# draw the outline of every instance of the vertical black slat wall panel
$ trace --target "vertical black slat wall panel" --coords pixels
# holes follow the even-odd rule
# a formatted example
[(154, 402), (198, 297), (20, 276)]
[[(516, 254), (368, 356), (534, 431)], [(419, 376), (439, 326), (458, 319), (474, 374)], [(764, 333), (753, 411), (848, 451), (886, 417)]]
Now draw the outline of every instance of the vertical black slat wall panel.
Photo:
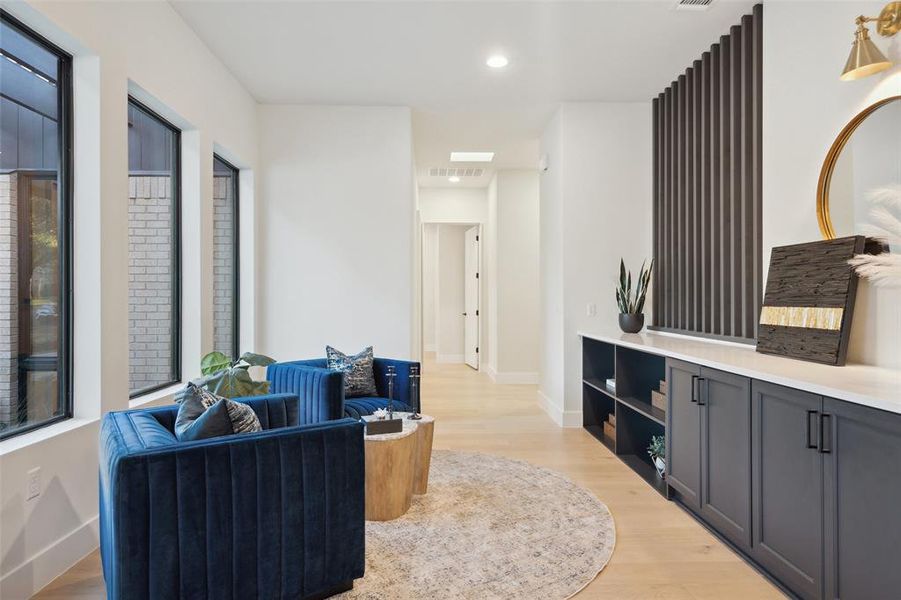
[(685, 171), (682, 167), (685, 142), (685, 75), (680, 75), (673, 87), (675, 92), (674, 97), (676, 108), (676, 133), (673, 143), (673, 167), (676, 172), (673, 178), (676, 185), (676, 191), (673, 198), (673, 210), (674, 214), (673, 231), (673, 278), (675, 285), (676, 294), (673, 300), (673, 328), (682, 329), (682, 306), (685, 302), (685, 290), (682, 284), (685, 276), (682, 272), (682, 213), (685, 209)]
[(692, 247), (693, 260), (692, 267), (693, 303), (692, 303), (691, 327), (693, 331), (701, 328), (701, 308), (703, 304), (703, 298), (701, 294), (702, 266), (701, 229), (701, 190), (702, 186), (701, 175), (701, 152), (703, 139), (702, 132), (702, 109), (703, 100), (701, 94), (702, 63), (700, 59), (695, 61), (692, 68), (694, 73), (692, 94), (693, 98), (693, 152), (692, 156), (693, 204)]
[[(676, 98), (678, 92), (675, 83), (671, 86), (672, 92), (670, 99), (669, 112), (670, 125), (669, 130), (669, 182), (670, 190), (668, 206), (670, 227), (668, 227), (669, 237), (666, 257), (668, 274), (668, 298), (678, 298), (678, 291), (676, 283), (676, 237), (678, 229), (675, 225), (677, 221), (676, 208), (677, 204), (678, 186), (676, 140), (678, 136), (677, 127), (678, 120), (677, 115), (678, 104)], [(668, 326), (672, 328), (677, 327), (676, 316), (677, 301), (667, 302)]]
[(654, 256), (656, 265), (653, 294), (654, 328), (740, 339), (754, 339), (762, 294), (762, 34), (762, 5), (757, 6), (696, 61), (653, 101), (654, 228)]
[(684, 167), (685, 185), (683, 234), (684, 238), (682, 261), (683, 266), (684, 298), (682, 317), (682, 328), (691, 330), (693, 326), (691, 317), (695, 300), (693, 292), (693, 242), (694, 198), (693, 193), (694, 187), (692, 163), (693, 159), (694, 100), (693, 96), (694, 84), (694, 72), (690, 67), (686, 72), (684, 95), (685, 101)]
[[(752, 174), (753, 190), (752, 194), (753, 212), (753, 255), (754, 267), (753, 271), (754, 283), (753, 294), (754, 306), (758, 307), (763, 295), (763, 252), (762, 229), (762, 126), (762, 68), (763, 26), (762, 3), (753, 7), (752, 75), (753, 79), (752, 100), (752, 129), (753, 141)], [(757, 338), (759, 320), (754, 317), (752, 338)]]
[[(673, 180), (670, 169), (670, 141), (672, 137), (671, 129), (673, 121), (670, 114), (673, 101), (672, 89), (667, 89), (663, 95), (663, 111), (660, 121), (660, 127), (663, 131), (663, 223), (672, 223), (672, 215), (670, 211), (670, 199), (673, 193)], [(663, 260), (658, 261), (657, 268), (663, 281), (662, 293), (659, 294), (660, 312), (655, 314), (661, 323), (666, 323), (666, 327), (670, 327), (670, 310), (672, 310), (672, 303), (663, 301), (664, 297), (670, 297), (673, 293), (671, 271), (668, 266)], [(664, 253), (670, 253), (669, 241), (672, 234), (671, 228), (665, 225), (661, 225), (663, 237), (663, 244), (661, 248)], [(659, 256), (667, 256), (667, 254), (660, 254)]]
[(709, 121), (711, 128), (711, 192), (709, 200), (711, 211), (710, 245), (711, 255), (711, 306), (710, 327), (707, 331), (712, 334), (721, 334), (721, 320), (722, 284), (721, 271), (722, 253), (720, 248), (722, 231), (719, 225), (721, 221), (720, 191), (721, 181), (721, 173), (720, 169), (721, 159), (720, 115), (721, 111), (720, 100), (721, 93), (720, 78), (720, 65), (721, 59), (719, 43), (711, 47), (711, 64), (710, 68), (711, 80), (711, 111)]
[[(658, 255), (659, 239), (661, 228), (659, 224), (660, 216), (660, 208), (659, 204), (661, 196), (660, 189), (660, 164), (659, 157), (660, 149), (659, 130), (660, 102), (659, 98), (652, 99), (652, 156), (653, 166), (652, 195), (652, 221), (653, 225), (652, 246), (652, 256)], [(652, 314), (658, 314), (659, 305), (658, 304), (659, 296), (655, 288), (651, 298)]]
[(731, 311), (732, 322), (732, 336), (743, 337), (742, 318), (743, 307), (742, 284), (743, 209), (742, 116), (743, 99), (742, 56), (742, 35), (741, 26), (732, 26), (730, 34), (732, 59), (731, 75), (732, 85), (731, 95), (732, 105), (731, 113), (732, 121), (732, 192), (731, 199), (732, 233), (730, 237), (731, 257), (732, 299)]
[(710, 218), (711, 214), (710, 197), (711, 178), (710, 123), (710, 51), (702, 54), (701, 67), (701, 151), (699, 157), (699, 161), (701, 180), (701, 191), (700, 202), (701, 210), (700, 233), (699, 238), (701, 251), (700, 292), (701, 296), (699, 330), (709, 332), (711, 320), (711, 277)]
[(718, 202), (720, 209), (720, 220), (718, 226), (720, 233), (720, 245), (718, 250), (721, 256), (720, 265), (720, 281), (721, 295), (719, 326), (718, 333), (732, 338), (731, 317), (732, 296), (731, 275), (731, 254), (730, 250), (731, 230), (731, 171), (732, 167), (731, 150), (731, 48), (728, 36), (723, 36), (720, 41), (720, 194)]
[(742, 109), (741, 113), (742, 123), (742, 232), (747, 232), (750, 238), (749, 243), (741, 244), (742, 262), (742, 337), (749, 338), (754, 337), (754, 324), (757, 316), (753, 313), (754, 297), (754, 259), (753, 261), (755, 229), (753, 225), (754, 214), (753, 205), (753, 173), (752, 166), (753, 144), (753, 114), (752, 110), (753, 96), (753, 64), (752, 57), (753, 19), (751, 15), (747, 15), (742, 18)]

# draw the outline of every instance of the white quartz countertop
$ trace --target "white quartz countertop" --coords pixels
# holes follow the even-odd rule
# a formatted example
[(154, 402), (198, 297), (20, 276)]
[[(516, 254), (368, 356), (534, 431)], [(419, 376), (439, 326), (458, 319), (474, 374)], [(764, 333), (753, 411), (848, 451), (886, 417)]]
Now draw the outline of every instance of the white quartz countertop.
[(858, 404), (901, 414), (901, 370), (849, 363), (841, 368), (755, 352), (754, 346), (692, 338), (687, 336), (650, 332), (627, 334), (617, 331), (579, 331), (580, 336), (729, 372)]

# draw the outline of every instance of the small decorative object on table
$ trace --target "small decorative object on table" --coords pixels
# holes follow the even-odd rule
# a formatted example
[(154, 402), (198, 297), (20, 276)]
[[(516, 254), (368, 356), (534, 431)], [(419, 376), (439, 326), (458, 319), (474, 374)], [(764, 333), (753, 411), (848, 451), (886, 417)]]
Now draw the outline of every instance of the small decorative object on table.
[(420, 374), (419, 367), (415, 366), (410, 366), (410, 376), (409, 374), (411, 400), (414, 410), (407, 418), (411, 420), (421, 420), (420, 407), (420, 393), (419, 386)]
[(388, 365), (387, 370), (388, 388), (387, 409), (377, 409), (372, 413), (377, 419), (366, 422), (366, 435), (376, 435), (401, 432), (403, 428), (403, 420), (399, 418), (394, 418), (393, 401), (394, 389), (396, 374), (396, 368)]
[(665, 440), (665, 436), (653, 436), (647, 450), (653, 462), (658, 474), (662, 478), (664, 478), (666, 469), (665, 460), (666, 455)]
[(616, 299), (620, 311), (619, 318), (619, 324), (624, 333), (637, 333), (644, 327), (644, 321), (643, 308), (653, 266), (653, 258), (645, 271), (645, 262), (643, 262), (636, 283), (634, 298), (632, 291), (632, 278), (631, 271), (627, 272), (623, 261), (621, 258), (619, 285), (616, 289)]
[(393, 401), (394, 389), (396, 374), (396, 367), (392, 365), (387, 367), (388, 385), (388, 395), (387, 402), (388, 418), (393, 420)]

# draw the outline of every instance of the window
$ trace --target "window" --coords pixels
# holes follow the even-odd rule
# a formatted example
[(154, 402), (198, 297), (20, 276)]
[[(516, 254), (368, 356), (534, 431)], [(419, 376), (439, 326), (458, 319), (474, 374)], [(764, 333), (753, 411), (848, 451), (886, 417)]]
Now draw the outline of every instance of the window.
[(71, 250), (70, 210), (71, 204), (71, 57), (23, 26), (4, 12), (0, 12), (0, 191), (0, 440), (71, 416)]
[(214, 154), (214, 184), (213, 189), (214, 213), (214, 254), (213, 258), (214, 270), (214, 349), (235, 359), (239, 352), (239, 339), (238, 244), (238, 169)]
[(133, 99), (129, 99), (128, 115), (129, 193), (129, 382), (132, 397), (156, 390), (180, 381), (180, 262), (179, 249), (180, 233), (179, 161), (180, 131)]

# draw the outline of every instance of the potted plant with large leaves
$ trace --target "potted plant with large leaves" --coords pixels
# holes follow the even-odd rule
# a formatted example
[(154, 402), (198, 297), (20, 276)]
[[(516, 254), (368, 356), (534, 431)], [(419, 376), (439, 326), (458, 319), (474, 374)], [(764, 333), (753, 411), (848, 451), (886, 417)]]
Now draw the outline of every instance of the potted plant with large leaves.
[(619, 324), (622, 330), (627, 333), (637, 333), (643, 328), (644, 324), (643, 308), (647, 291), (649, 286), (651, 273), (654, 263), (653, 258), (645, 270), (645, 262), (643, 262), (637, 279), (634, 294), (632, 288), (632, 276), (631, 271), (627, 271), (621, 258), (619, 285), (616, 289), (616, 300), (620, 311), (619, 318)]
[(247, 352), (234, 361), (219, 351), (213, 351), (204, 356), (201, 362), (202, 377), (191, 382), (196, 386), (205, 388), (220, 397), (232, 398), (261, 395), (269, 392), (269, 381), (254, 381), (249, 372), (249, 368), (257, 366), (264, 367), (275, 362), (271, 357)]

